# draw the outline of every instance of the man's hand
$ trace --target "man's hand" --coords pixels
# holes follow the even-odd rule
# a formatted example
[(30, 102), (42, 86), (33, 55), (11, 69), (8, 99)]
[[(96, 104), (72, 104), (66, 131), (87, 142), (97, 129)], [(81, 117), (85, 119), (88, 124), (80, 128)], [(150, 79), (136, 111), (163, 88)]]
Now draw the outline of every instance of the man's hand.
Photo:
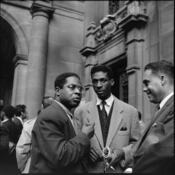
[(9, 149), (10, 155), (15, 149), (15, 144), (14, 143), (10, 141), (9, 144)]
[(83, 124), (82, 128), (82, 132), (88, 136), (90, 139), (94, 134), (94, 130), (95, 122), (91, 122), (93, 121), (89, 122), (91, 121), (87, 118), (86, 119)]
[(115, 165), (121, 161), (123, 158), (124, 160), (124, 151), (121, 149), (115, 149), (111, 154), (111, 159), (110, 157), (111, 161), (110, 159), (109, 162), (110, 165), (115, 167)]

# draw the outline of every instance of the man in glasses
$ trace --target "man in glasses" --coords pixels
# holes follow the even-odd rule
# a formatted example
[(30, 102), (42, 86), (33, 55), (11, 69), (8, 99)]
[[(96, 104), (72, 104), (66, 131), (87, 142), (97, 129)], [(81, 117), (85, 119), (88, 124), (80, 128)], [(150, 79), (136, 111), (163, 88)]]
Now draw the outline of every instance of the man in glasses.
[[(76, 117), (78, 125), (78, 129), (81, 129), (86, 118), (91, 121), (95, 121), (95, 131), (94, 135), (91, 139), (91, 148), (88, 161), (87, 161), (88, 169), (90, 173), (101, 173), (105, 172), (118, 173), (124, 172), (123, 171), (128, 164), (131, 159), (130, 154), (130, 150), (133, 144), (138, 140), (140, 134), (139, 128), (139, 124), (138, 111), (134, 107), (130, 105), (125, 103), (114, 96), (111, 92), (111, 88), (114, 84), (114, 80), (113, 78), (112, 71), (109, 67), (102, 65), (97, 65), (91, 69), (91, 73), (92, 83), (94, 90), (97, 96), (95, 101), (91, 102), (87, 102), (84, 106), (77, 108), (76, 113)], [(113, 166), (108, 166), (111, 162)]]
[(30, 168), (29, 173), (55, 173), (53, 174), (62, 173), (82, 173), (86, 171), (85, 167), (83, 163), (83, 159), (89, 151), (90, 139), (93, 135), (94, 127), (94, 123), (92, 122), (86, 121), (82, 127), (81, 131), (77, 136), (75, 133), (74, 124), (74, 120), (72, 112), (71, 113), (72, 109), (78, 106), (81, 99), (82, 87), (79, 76), (74, 73), (63, 73), (56, 78), (55, 83), (55, 99), (49, 107), (42, 111), (36, 121), (33, 129), (32, 138), (32, 149), (31, 164)]

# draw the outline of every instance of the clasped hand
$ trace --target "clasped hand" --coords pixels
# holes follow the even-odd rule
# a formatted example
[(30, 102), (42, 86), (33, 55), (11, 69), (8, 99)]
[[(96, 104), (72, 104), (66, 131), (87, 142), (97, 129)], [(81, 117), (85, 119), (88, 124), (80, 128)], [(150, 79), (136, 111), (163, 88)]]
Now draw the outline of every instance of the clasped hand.
[(119, 163), (123, 158), (124, 160), (124, 151), (121, 149), (116, 149), (112, 151), (110, 155), (107, 159), (107, 160), (109, 164), (109, 166), (114, 166), (115, 167), (117, 163)]
[(94, 134), (94, 130), (95, 122), (90, 121), (87, 117), (83, 124), (82, 128), (82, 132), (88, 136), (90, 139)]

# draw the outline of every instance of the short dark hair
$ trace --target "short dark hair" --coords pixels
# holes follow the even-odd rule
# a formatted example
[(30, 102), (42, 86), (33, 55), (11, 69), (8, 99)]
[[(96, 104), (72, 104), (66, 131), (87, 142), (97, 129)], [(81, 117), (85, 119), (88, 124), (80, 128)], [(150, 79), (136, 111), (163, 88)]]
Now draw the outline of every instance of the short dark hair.
[(174, 67), (173, 63), (170, 62), (165, 60), (160, 60), (162, 61), (153, 62), (149, 63), (145, 66), (144, 71), (151, 69), (149, 70), (151, 70), (153, 74), (158, 74), (159, 72), (163, 73), (168, 76), (171, 80), (172, 82), (174, 79)]
[(20, 105), (16, 105), (15, 110), (16, 110), (15, 115), (17, 116), (21, 116), (22, 112), (25, 113), (26, 107), (26, 105), (22, 104), (18, 104)]
[(8, 119), (10, 119), (14, 117), (15, 113), (15, 108), (13, 106), (9, 105), (8, 105), (4, 107), (2, 111), (4, 111), (5, 114)]
[(76, 73), (70, 72), (66, 72), (68, 73), (63, 73), (57, 76), (55, 80), (55, 85), (54, 83), (55, 87), (55, 90), (57, 86), (58, 87), (62, 89), (65, 83), (66, 83), (66, 79), (69, 77), (72, 77), (73, 76), (78, 78), (79, 80), (80, 78)]
[(112, 70), (109, 66), (103, 65), (97, 65), (93, 67), (92, 66), (91, 73), (91, 78), (92, 76), (92, 75), (96, 73), (97, 72), (103, 72), (107, 73), (109, 79), (112, 79), (113, 78), (113, 74)]
[(45, 108), (49, 106), (49, 104), (50, 106), (54, 98), (50, 96), (44, 96), (42, 100), (43, 109), (44, 108)]

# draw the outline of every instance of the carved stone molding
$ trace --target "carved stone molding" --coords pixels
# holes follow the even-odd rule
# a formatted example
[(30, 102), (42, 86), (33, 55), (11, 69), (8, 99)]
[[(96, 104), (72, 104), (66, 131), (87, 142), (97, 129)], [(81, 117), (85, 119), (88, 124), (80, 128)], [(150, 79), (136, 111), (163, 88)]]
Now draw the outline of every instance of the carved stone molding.
[(13, 62), (15, 65), (16, 67), (18, 64), (22, 64), (27, 65), (28, 62), (27, 57), (26, 55), (22, 55), (18, 54), (13, 58)]
[(96, 53), (96, 48), (95, 50), (96, 46), (96, 42), (94, 36), (96, 26), (94, 22), (92, 22), (87, 29), (86, 40), (86, 42), (84, 48), (80, 50), (80, 53), (84, 56), (92, 55)]
[(115, 16), (113, 15), (107, 15), (107, 16), (103, 18), (100, 22), (100, 26), (98, 27), (97, 28), (95, 32), (95, 39), (99, 42), (104, 41), (108, 41), (111, 37), (112, 39), (112, 37), (117, 29), (117, 27), (118, 27), (116, 22), (115, 20)]
[(126, 69), (126, 71), (128, 75), (133, 73), (137, 71), (138, 70), (140, 70), (140, 66), (136, 64), (135, 64), (128, 66)]
[(117, 18), (119, 27), (124, 29), (125, 30), (130, 30), (134, 27), (137, 27), (143, 25), (147, 23), (148, 17), (146, 9), (144, 5), (144, 2), (140, 1), (129, 1), (125, 4), (127, 5), (116, 15), (118, 16)]
[(103, 43), (112, 41), (111, 37), (112, 38), (114, 38), (120, 30), (121, 31), (128, 32), (128, 31), (133, 29), (134, 28), (138, 28), (146, 24), (148, 20), (148, 15), (146, 14), (147, 12), (143, 1), (138, 1), (134, 0), (134, 1), (129, 0), (125, 2), (125, 5), (114, 14), (112, 15), (108, 15), (105, 17), (100, 21), (100, 25), (96, 27), (95, 24), (91, 24), (87, 31), (88, 33), (86, 36), (86, 45), (85, 43), (83, 50), (82, 48), (80, 52), (83, 56), (87, 56), (86, 57), (91, 54), (96, 54), (97, 50), (101, 44), (101, 47)]
[(42, 1), (34, 1), (32, 5), (30, 11), (32, 15), (32, 17), (37, 16), (43, 16), (49, 18), (51, 18), (53, 14), (55, 9), (54, 9), (50, 3)]

